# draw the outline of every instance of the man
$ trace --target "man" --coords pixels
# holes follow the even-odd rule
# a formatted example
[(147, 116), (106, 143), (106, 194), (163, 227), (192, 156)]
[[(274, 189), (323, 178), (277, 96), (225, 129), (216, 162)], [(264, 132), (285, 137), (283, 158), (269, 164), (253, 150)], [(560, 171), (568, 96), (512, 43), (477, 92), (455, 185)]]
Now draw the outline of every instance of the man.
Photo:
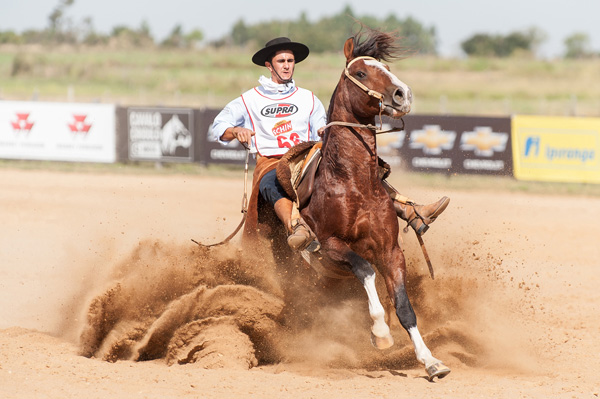
[[(269, 69), (270, 79), (262, 75), (259, 79), (260, 85), (247, 91), (227, 105), (216, 117), (213, 124), (213, 135), (217, 141), (226, 144), (235, 139), (251, 147), (251, 152), (257, 154), (257, 166), (254, 172), (253, 185), (259, 184), (259, 192), (265, 200), (274, 206), (275, 213), (287, 229), (288, 235), (288, 244), (294, 249), (304, 249), (314, 242), (309, 229), (300, 219), (292, 219), (293, 204), (277, 180), (275, 166), (279, 159), (292, 147), (301, 142), (320, 140), (318, 130), (326, 125), (326, 113), (321, 101), (310, 91), (296, 86), (293, 76), (295, 65), (306, 59), (310, 51), (306, 45), (292, 41), (286, 37), (279, 37), (270, 41), (252, 57), (253, 64)], [(448, 206), (449, 200), (446, 196), (434, 204), (420, 206), (398, 194), (386, 183), (394, 202), (398, 216), (407, 221), (419, 235), (427, 230), (428, 226)]]
[(260, 85), (246, 92), (228, 104), (215, 119), (212, 130), (219, 142), (226, 143), (234, 139), (251, 146), (251, 152), (258, 154), (254, 183), (256, 183), (258, 170), (268, 169), (259, 181), (259, 191), (263, 198), (274, 206), (275, 212), (288, 231), (288, 243), (292, 248), (301, 249), (312, 241), (310, 232), (304, 224), (296, 220), (293, 226), (291, 217), (293, 204), (277, 180), (275, 166), (277, 160), (293, 146), (301, 142), (320, 140), (317, 131), (326, 124), (325, 110), (320, 100), (310, 91), (297, 87), (293, 79), (295, 64), (304, 60), (309, 55), (309, 49), (304, 44), (293, 42), (288, 38), (280, 37), (270, 41), (252, 57), (253, 64), (265, 67), (270, 71), (270, 79), (262, 75), (259, 80)]

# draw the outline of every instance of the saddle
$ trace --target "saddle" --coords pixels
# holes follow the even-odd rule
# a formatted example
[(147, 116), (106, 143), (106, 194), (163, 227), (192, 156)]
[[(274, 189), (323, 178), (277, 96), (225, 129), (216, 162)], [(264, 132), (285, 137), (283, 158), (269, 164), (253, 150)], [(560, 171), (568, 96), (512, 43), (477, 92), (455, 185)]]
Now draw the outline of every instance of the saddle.
[(315, 175), (322, 157), (321, 148), (323, 143), (311, 141), (298, 144), (288, 151), (282, 158), (278, 164), (276, 173), (279, 182), (288, 195), (297, 205), (299, 210), (303, 208), (308, 204), (314, 188)]
[[(315, 175), (322, 157), (322, 142), (311, 141), (298, 144), (293, 147), (281, 158), (276, 171), (278, 180), (288, 195), (297, 205), (299, 210), (304, 208), (308, 203), (314, 189), (314, 185)], [(390, 175), (391, 171), (390, 165), (383, 160), (382, 158), (378, 157), (378, 174), (380, 179), (384, 180)]]
[[(283, 157), (260, 157), (257, 161), (256, 167), (253, 173), (252, 191), (249, 199), (246, 218), (243, 231), (243, 240), (253, 244), (258, 238), (259, 223), (258, 218), (259, 183), (263, 176), (275, 168), (279, 182), (290, 199), (297, 204), (300, 197), (302, 206), (306, 206), (314, 187), (314, 178), (321, 156), (321, 142), (304, 142), (292, 147)], [(298, 218), (298, 204), (293, 209)]]

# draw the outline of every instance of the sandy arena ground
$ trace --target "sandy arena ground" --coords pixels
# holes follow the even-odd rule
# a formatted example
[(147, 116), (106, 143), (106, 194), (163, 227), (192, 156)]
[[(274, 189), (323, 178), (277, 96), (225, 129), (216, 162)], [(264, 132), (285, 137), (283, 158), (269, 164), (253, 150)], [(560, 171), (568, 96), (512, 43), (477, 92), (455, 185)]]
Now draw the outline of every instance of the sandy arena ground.
[(403, 193), (426, 203), (444, 194), (453, 198), (449, 208), (424, 237), (436, 270), (436, 279), (431, 281), (413, 233), (402, 234), (409, 271), (410, 294), (423, 336), (433, 353), (453, 370), (445, 379), (427, 382), (423, 368), (416, 363), (408, 337), (395, 319), (392, 323), (396, 346), (382, 353), (370, 346), (363, 291), (355, 299), (323, 306), (305, 305), (317, 322), (310, 328), (277, 333), (276, 316), (283, 306), (277, 295), (265, 288), (274, 277), (255, 269), (263, 263), (245, 266), (246, 256), (235, 248), (203, 254), (189, 239), (214, 242), (228, 235), (239, 222), (243, 179), (177, 175), (147, 175), (70, 173), (1, 169), (0, 182), (0, 398), (217, 398), (240, 397), (267, 398), (597, 398), (600, 393), (600, 200), (596, 198), (549, 196), (479, 190), (443, 192), (423, 187), (402, 188), (401, 175), (390, 179)]

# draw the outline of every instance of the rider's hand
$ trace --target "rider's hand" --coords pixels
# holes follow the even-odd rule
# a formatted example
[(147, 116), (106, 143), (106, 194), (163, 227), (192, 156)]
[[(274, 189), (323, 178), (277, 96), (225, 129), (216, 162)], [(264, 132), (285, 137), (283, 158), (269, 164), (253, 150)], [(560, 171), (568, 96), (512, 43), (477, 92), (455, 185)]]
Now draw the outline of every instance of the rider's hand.
[(239, 141), (243, 143), (250, 144), (252, 136), (254, 136), (255, 132), (249, 129), (241, 127), (237, 127), (233, 129), (232, 133), (234, 137), (235, 138)]

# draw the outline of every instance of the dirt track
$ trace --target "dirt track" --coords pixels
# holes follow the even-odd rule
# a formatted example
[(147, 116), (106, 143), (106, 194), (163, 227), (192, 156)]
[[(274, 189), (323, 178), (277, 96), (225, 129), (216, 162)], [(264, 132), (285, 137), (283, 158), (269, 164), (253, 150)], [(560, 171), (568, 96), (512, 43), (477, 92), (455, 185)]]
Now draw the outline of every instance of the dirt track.
[[(436, 271), (436, 281), (430, 280), (413, 234), (402, 234), (410, 272), (411, 297), (423, 335), (431, 350), (453, 370), (447, 378), (434, 383), (426, 382), (424, 370), (415, 363), (408, 337), (396, 321), (392, 325), (396, 346), (382, 354), (369, 346), (361, 300), (311, 310), (320, 322), (314, 328), (281, 337), (271, 321), (282, 305), (272, 291), (233, 284), (256, 281), (256, 271), (244, 269), (237, 252), (201, 254), (189, 238), (211, 242), (226, 236), (239, 223), (242, 180), (190, 176), (100, 175), (2, 169), (0, 173), (0, 304), (0, 395), (4, 398), (63, 397), (118, 398), (143, 397), (292, 397), (296, 398), (399, 397), (597, 398), (600, 393), (599, 319), (600, 199), (475, 191), (442, 192), (424, 187), (403, 188), (400, 175), (391, 180), (405, 194), (425, 203), (445, 194), (453, 198), (449, 208), (425, 237)], [(119, 290), (111, 306), (119, 310), (120, 326), (109, 331), (110, 338), (92, 348), (79, 339), (89, 330), (89, 309), (93, 299), (103, 298), (111, 290)], [(191, 362), (196, 353), (185, 348), (225, 340), (225, 345)], [(160, 341), (166, 331), (178, 337), (179, 346)], [(271, 347), (276, 347), (283, 361), (268, 361)], [(203, 320), (184, 328), (174, 323), (199, 317)], [(133, 353), (154, 360), (130, 361)], [(80, 356), (88, 348), (95, 357)], [(258, 338), (264, 348), (252, 349)], [(221, 298), (212, 308), (210, 299)], [(205, 334), (191, 339), (194, 331)]]

